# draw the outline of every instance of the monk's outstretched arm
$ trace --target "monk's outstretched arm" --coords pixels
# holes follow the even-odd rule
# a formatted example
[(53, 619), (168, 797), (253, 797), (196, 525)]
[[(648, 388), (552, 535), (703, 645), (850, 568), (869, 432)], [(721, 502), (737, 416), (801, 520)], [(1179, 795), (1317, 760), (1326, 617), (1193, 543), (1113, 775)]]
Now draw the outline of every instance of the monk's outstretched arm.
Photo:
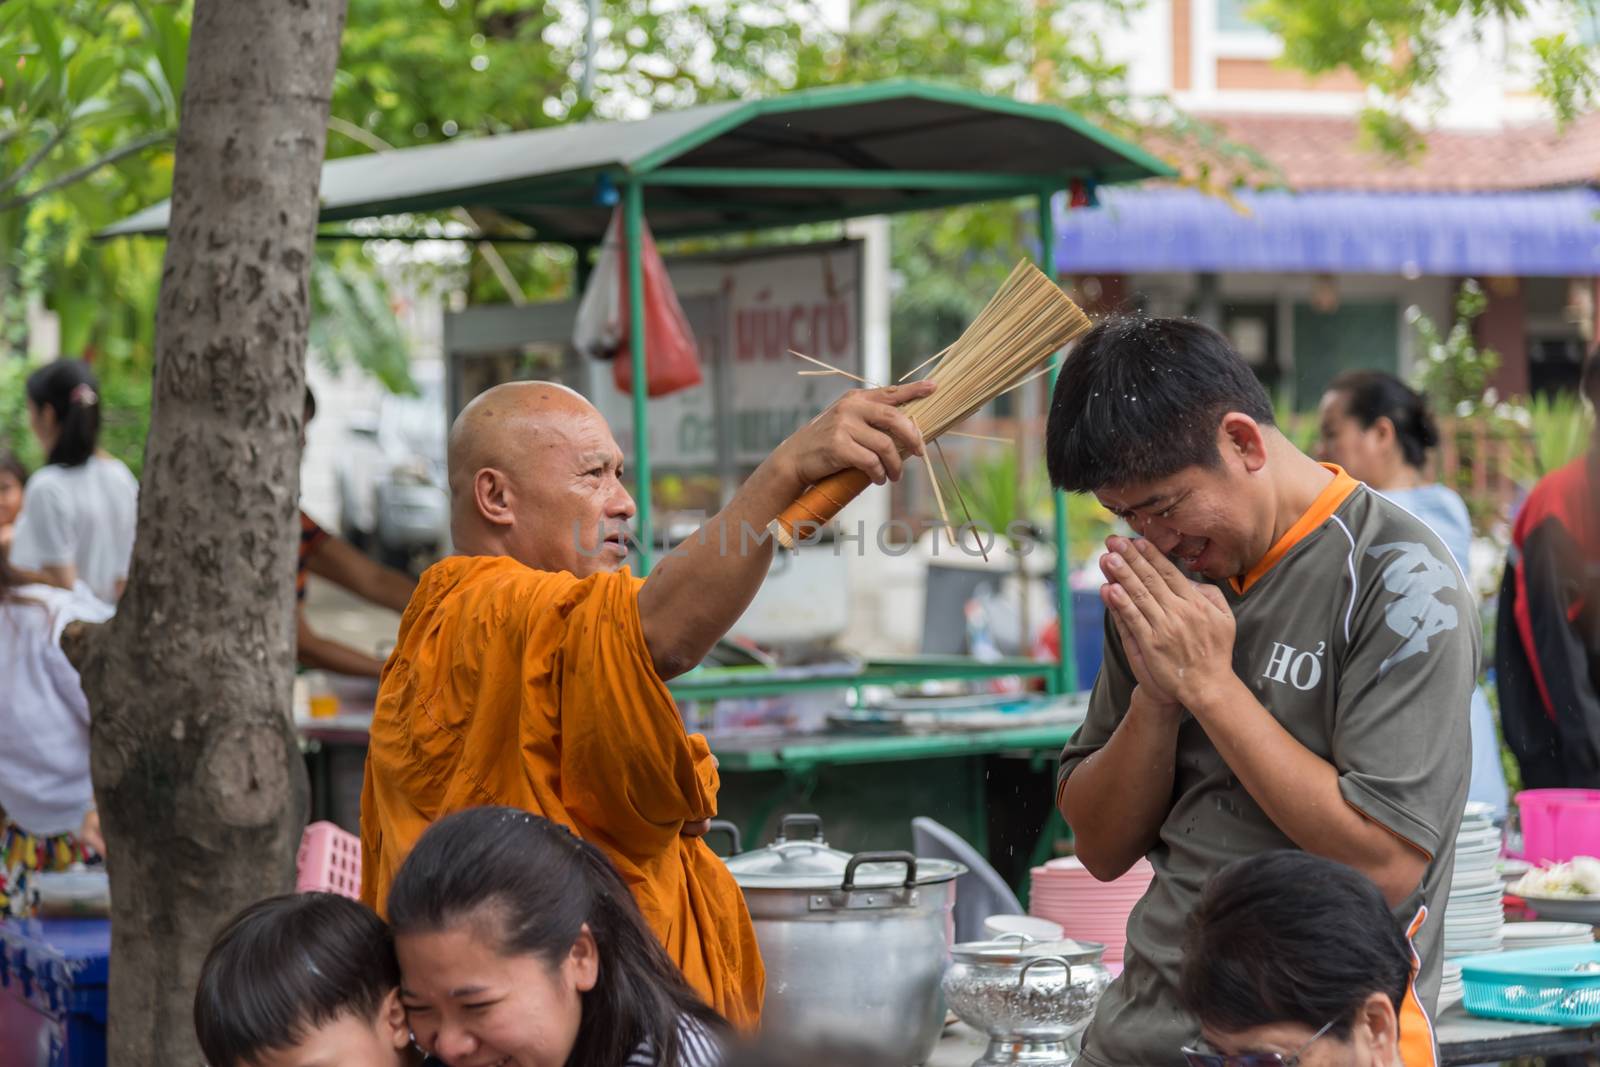
[(903, 453), (922, 455), (923, 443), (919, 430), (898, 406), (934, 392), (934, 383), (918, 382), (906, 385), (848, 392), (817, 419), (792, 435), (762, 463), (721, 512), (658, 563), (639, 592), (638, 606), (644, 634), (657, 673), (666, 680), (694, 667), (745, 611), (769, 571), (772, 548), (767, 526), (809, 486), (840, 470), (859, 469), (879, 484), (900, 478)]

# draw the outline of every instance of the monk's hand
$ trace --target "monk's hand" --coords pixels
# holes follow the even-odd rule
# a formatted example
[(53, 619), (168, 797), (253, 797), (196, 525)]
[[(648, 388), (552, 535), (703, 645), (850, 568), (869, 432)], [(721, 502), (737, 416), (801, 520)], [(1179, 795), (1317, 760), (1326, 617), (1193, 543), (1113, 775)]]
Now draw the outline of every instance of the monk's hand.
[(701, 838), (710, 830), (711, 819), (685, 822), (680, 830), (680, 836), (688, 838)]
[(1127, 650), (1131, 646), (1137, 654), (1136, 677), (1141, 686), (1149, 685), (1148, 695), (1172, 700), (1200, 716), (1207, 698), (1234, 680), (1232, 658), (1236, 622), (1221, 592), (1211, 585), (1191, 581), (1147, 540), (1114, 537), (1107, 540), (1108, 552), (1100, 562), (1110, 582), (1103, 595)]
[(832, 404), (822, 415), (787, 439), (773, 455), (786, 465), (801, 490), (842, 470), (859, 469), (878, 484), (900, 479), (905, 455), (923, 455), (924, 443), (920, 430), (900, 406), (935, 392), (935, 383), (923, 381), (881, 388), (851, 390)]

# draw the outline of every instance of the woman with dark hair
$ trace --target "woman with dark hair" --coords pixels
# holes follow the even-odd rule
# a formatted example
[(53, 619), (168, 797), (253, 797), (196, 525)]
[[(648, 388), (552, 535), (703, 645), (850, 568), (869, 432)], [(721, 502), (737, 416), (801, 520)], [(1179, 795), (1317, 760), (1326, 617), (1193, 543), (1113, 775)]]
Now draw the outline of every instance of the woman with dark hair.
[(41, 577), (47, 583), (69, 589), (81, 580), (98, 599), (115, 604), (125, 584), (135, 531), (138, 483), (125, 465), (98, 448), (100, 425), (99, 385), (91, 369), (81, 360), (58, 360), (36, 370), (26, 381), (29, 422), (47, 457), (47, 464), (30, 479), (23, 507), (16, 523), (10, 554), (14, 567)]
[[(1463, 575), (1470, 577), (1471, 522), (1465, 503), (1455, 491), (1432, 479), (1425, 469), (1430, 451), (1440, 443), (1440, 433), (1425, 397), (1391, 374), (1377, 371), (1357, 371), (1338, 376), (1329, 386), (1320, 403), (1320, 459), (1337, 464), (1426, 523), (1450, 551)], [(1474, 689), (1471, 700), (1472, 764), (1468, 800), (1492, 804), (1498, 818), (1506, 813), (1508, 792), (1490, 705), (1481, 687)]]
[(59, 645), (62, 633), (71, 622), (104, 622), (112, 610), (82, 590), (65, 590), (45, 584), (25, 582), (0, 554), (0, 679), (0, 738), (0, 866), (0, 918), (29, 915), (34, 905), (27, 882), (34, 873), (61, 870), (103, 848), (99, 836), (89, 764), (89, 712), (77, 672)]
[(11, 452), (0, 449), (0, 558), (9, 552), (16, 520), (21, 509), (25, 487), (29, 474), (25, 465)]
[[(1351, 867), (1298, 850), (1279, 850), (1235, 862), (1211, 878), (1190, 918), (1180, 978), (1180, 1000), (1201, 1026), (1200, 1046), (1181, 1050), (1189, 1067), (1396, 1067), (1416, 1059), (1433, 1060), (1433, 1035), (1411, 994), (1415, 960), (1410, 943), (1375, 883)], [(1404, 1055), (1416, 1045), (1424, 1055)]]
[(424, 833), (399, 870), (388, 897), (388, 914), (401, 968), (401, 997), (419, 1047), (452, 1067), (505, 1060), (529, 1067), (706, 1067), (720, 1062), (724, 1021), (691, 990), (644, 921), (630, 891), (602, 852), (557, 824), (515, 808), (483, 806), (446, 816)]

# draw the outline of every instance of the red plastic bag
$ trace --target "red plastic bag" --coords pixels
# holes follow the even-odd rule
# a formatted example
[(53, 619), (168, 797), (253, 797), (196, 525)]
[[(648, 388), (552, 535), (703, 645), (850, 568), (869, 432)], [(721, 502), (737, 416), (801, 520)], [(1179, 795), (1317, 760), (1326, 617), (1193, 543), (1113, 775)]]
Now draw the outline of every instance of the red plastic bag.
[[(699, 385), (703, 380), (696, 342), (648, 227), (641, 225), (647, 396), (658, 397)], [(608, 228), (606, 242), (591, 287), (616, 285), (615, 294), (585, 293), (584, 304), (598, 303), (619, 320), (603, 331), (606, 341), (616, 337), (613, 360), (613, 378), (618, 389), (627, 394), (632, 391), (632, 367), (628, 310), (627, 258), (620, 242), (621, 210), (619, 206)], [(614, 269), (613, 278), (604, 277)]]

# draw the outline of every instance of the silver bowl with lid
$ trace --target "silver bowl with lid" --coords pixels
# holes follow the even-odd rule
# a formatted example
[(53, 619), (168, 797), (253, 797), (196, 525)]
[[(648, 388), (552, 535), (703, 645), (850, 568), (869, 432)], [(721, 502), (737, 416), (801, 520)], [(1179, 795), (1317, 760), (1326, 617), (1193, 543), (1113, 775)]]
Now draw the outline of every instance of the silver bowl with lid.
[(989, 1046), (973, 1067), (1025, 1064), (1035, 1067), (1068, 1067), (1076, 1057), (1075, 1040), (1088, 1025), (1112, 976), (1101, 961), (1104, 945), (1070, 940), (1036, 942), (1019, 933), (994, 940), (956, 944), (942, 986), (949, 1007), (961, 1020), (990, 1037)]

